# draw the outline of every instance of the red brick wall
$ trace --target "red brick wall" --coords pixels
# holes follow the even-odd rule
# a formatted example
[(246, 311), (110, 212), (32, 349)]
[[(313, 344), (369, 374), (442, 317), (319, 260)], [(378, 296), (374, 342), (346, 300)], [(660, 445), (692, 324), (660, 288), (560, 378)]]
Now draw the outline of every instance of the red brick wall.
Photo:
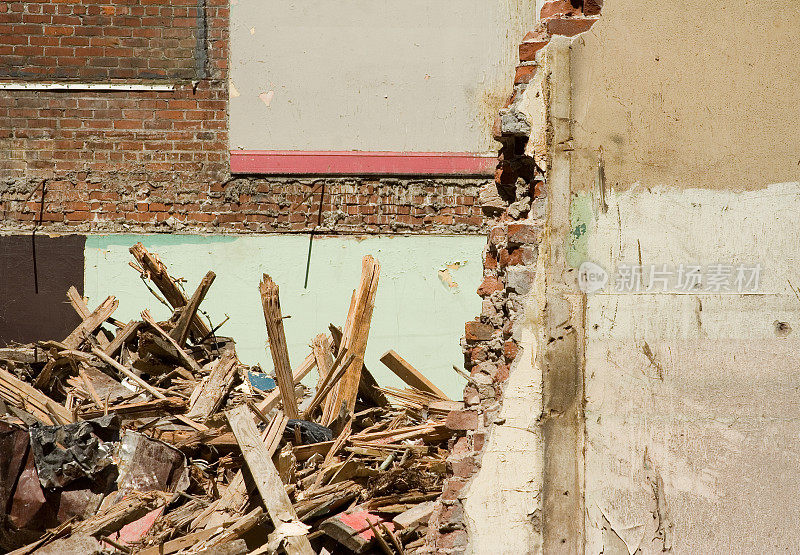
[[(0, 207), (6, 226), (38, 220), (44, 189), (43, 222), (84, 227), (88, 222), (156, 223), (164, 205), (155, 202), (152, 208), (138, 204), (154, 193), (184, 208), (186, 215), (199, 212), (197, 190), (209, 190), (210, 184), (223, 182), (228, 176), (227, 85), (229, 1), (225, 0), (200, 0), (204, 8), (198, 13), (198, 0), (141, 0), (75, 1), (41, 0), (0, 4), (0, 73), (36, 74), (36, 79), (15, 79), (22, 83), (66, 77), (83, 81), (108, 81), (118, 77), (162, 77), (161, 83), (175, 84), (173, 91), (80, 91), (0, 90)], [(20, 43), (31, 50), (20, 62)], [(206, 77), (192, 82), (200, 71)], [(125, 83), (142, 83), (138, 78)]]
[[(249, 232), (306, 231), (317, 227), (318, 218), (324, 231), (351, 233), (446, 233), (479, 232), (485, 229), (477, 198), (485, 179), (367, 178), (230, 178), (227, 118), (229, 0), (37, 0), (0, 3), (0, 80), (27, 83), (59, 77), (96, 81), (133, 76), (162, 76), (158, 84), (175, 84), (175, 91), (57, 91), (0, 89), (0, 215), (5, 229), (27, 229), (39, 224), (55, 231), (234, 231)], [(207, 54), (205, 78), (197, 80), (194, 76), (203, 51)], [(198, 26), (198, 1), (203, 7), (205, 27)], [(323, 182), (326, 190), (320, 218), (318, 205)], [(198, 50), (197, 38), (206, 35)], [(26, 77), (9, 80), (9, 74)]]
[[(105, 80), (112, 79), (185, 79), (202, 78), (204, 74), (205, 45), (203, 39), (205, 32), (204, 10), (198, 8), (198, 0), (73, 0), (69, 1), (35, 0), (20, 1), (6, 0), (0, 4), (0, 78)], [(218, 15), (216, 7), (206, 10)]]

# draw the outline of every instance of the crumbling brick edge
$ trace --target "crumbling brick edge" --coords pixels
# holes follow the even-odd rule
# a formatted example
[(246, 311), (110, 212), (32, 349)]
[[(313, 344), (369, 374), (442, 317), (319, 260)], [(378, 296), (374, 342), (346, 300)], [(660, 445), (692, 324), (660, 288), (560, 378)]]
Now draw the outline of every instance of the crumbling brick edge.
[(573, 37), (589, 30), (599, 18), (603, 0), (550, 0), (543, 5), (537, 27), (526, 35), (519, 47), (520, 64), (515, 73), (513, 93), (495, 121), (492, 135), (501, 143), (495, 181), (481, 190), (480, 199), (482, 211), (490, 219), (488, 242), (483, 254), (484, 279), (477, 292), (483, 299), (481, 315), (466, 324), (462, 346), (470, 378), (464, 390), (464, 409), (450, 414), (446, 424), (458, 434), (451, 440), (447, 466), (448, 475), (429, 523), (425, 547), (419, 552), (460, 554), (468, 551), (469, 539), (461, 495), (479, 469), (483, 451), (488, 442), (490, 430), (501, 409), (504, 386), (520, 348), (513, 334), (514, 325), (524, 309), (523, 300), (533, 286), (539, 244), (544, 232), (546, 217), (546, 168), (547, 152), (541, 152), (547, 140), (537, 135), (545, 131), (531, 129), (531, 123), (519, 107), (524, 92), (536, 75), (538, 54), (555, 35)]

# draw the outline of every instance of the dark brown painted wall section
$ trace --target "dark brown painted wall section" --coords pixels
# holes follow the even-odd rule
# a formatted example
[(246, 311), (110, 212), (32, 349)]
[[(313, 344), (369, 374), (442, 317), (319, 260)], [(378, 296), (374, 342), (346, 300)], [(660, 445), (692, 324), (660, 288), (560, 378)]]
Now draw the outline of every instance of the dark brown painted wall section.
[(69, 287), (73, 285), (83, 294), (85, 237), (78, 235), (51, 237), (40, 235), (9, 235), (0, 237), (0, 347), (12, 342), (25, 343), (40, 340), (65, 338), (81, 321), (67, 300), (66, 294)]

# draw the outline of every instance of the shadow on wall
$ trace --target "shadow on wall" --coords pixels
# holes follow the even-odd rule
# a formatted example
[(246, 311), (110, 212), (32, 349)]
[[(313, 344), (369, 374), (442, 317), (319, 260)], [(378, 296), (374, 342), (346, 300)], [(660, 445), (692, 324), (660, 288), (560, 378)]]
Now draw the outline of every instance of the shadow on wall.
[(79, 292), (83, 290), (84, 272), (84, 249), (85, 237), (77, 235), (51, 237), (40, 235), (14, 235), (0, 236), (0, 346), (15, 342), (25, 343), (46, 339), (64, 339), (80, 322), (79, 317), (67, 301), (66, 293), (69, 287), (74, 285)]

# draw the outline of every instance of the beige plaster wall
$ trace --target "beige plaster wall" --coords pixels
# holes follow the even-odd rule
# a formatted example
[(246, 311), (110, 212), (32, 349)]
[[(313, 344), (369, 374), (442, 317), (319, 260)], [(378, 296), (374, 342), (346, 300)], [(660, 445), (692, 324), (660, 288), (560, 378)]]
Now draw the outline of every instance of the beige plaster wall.
[[(573, 42), (571, 55), (572, 133), (569, 187), (573, 195), (569, 233), (561, 236), (576, 264), (588, 259), (609, 271), (612, 280), (601, 292), (587, 296), (585, 334), (585, 552), (590, 553), (767, 553), (800, 551), (800, 534), (795, 524), (799, 470), (800, 344), (800, 248), (795, 231), (800, 208), (800, 88), (797, 83), (800, 55), (800, 6), (785, 0), (714, 5), (697, 1), (666, 2), (606, 0), (600, 22)], [(762, 264), (759, 289), (748, 294), (709, 291), (624, 293), (612, 290), (615, 271), (621, 264)], [(607, 211), (600, 210), (598, 164), (602, 147)]]
[(714, 4), (699, 0), (645, 0), (635, 1), (606, 0), (600, 21), (574, 42), (572, 53), (574, 142), (572, 181), (574, 189), (585, 190), (594, 185), (599, 150), (602, 146), (608, 183), (618, 189), (627, 189), (634, 183), (737, 190), (756, 190), (768, 184), (797, 180), (800, 172), (800, 87), (797, 80), (800, 69), (800, 5), (789, 0), (744, 1)]

